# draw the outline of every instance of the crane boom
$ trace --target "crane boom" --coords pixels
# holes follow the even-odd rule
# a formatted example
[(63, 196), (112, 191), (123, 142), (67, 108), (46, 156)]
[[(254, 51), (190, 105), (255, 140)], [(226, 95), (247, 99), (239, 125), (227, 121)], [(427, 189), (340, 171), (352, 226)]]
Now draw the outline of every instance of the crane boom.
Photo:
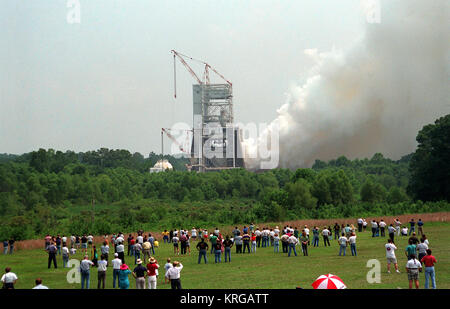
[[(176, 58), (177, 56), (180, 61), (186, 68), (198, 83), (198, 84), (203, 85), (203, 84), (210, 85), (209, 68), (232, 87), (232, 83), (226, 79), (226, 78), (210, 65), (207, 63), (201, 60), (195, 59), (186, 55), (180, 53), (174, 50), (170, 50), (173, 54), (174, 58), (174, 96), (176, 99)], [(201, 63), (206, 66), (205, 67), (203, 77), (203, 82), (194, 71), (188, 64), (185, 60), (184, 58), (187, 58), (193, 61), (195, 61)]]
[(181, 151), (185, 153), (190, 154), (190, 152), (189, 151), (184, 149), (182, 145), (178, 142), (174, 136), (168, 132), (168, 129), (162, 128), (162, 132), (164, 132), (172, 141), (173, 142), (177, 145), (180, 150)]

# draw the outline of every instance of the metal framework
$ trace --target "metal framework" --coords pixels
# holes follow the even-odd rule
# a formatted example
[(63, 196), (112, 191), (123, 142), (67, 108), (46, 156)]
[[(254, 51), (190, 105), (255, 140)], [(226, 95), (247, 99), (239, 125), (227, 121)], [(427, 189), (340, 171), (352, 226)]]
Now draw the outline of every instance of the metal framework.
[[(241, 143), (239, 131), (234, 127), (232, 83), (216, 70), (207, 63), (182, 54), (172, 50), (174, 61), (174, 96), (176, 99), (176, 59), (177, 57), (198, 83), (193, 85), (193, 120), (194, 124), (193, 137), (191, 151), (191, 160), (192, 170), (196, 170), (202, 172), (210, 170), (216, 170), (243, 167), (243, 160), (236, 159), (241, 152)], [(186, 62), (185, 58), (195, 61), (204, 65), (203, 79), (200, 79), (193, 69)], [(210, 70), (219, 76), (226, 83), (216, 84), (211, 84), (209, 72)]]

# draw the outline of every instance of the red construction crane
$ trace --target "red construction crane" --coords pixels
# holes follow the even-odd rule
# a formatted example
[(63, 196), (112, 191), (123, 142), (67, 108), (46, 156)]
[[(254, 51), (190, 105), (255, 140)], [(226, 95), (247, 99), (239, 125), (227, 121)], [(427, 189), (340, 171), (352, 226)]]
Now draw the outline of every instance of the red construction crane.
[[(170, 50), (173, 54), (174, 60), (174, 96), (176, 99), (176, 57), (178, 57), (180, 61), (186, 68), (191, 74), (198, 83), (199, 84), (206, 84), (206, 85), (210, 84), (209, 72), (209, 68), (232, 87), (232, 83), (229, 81), (221, 74), (207, 63), (201, 60), (198, 60), (188, 56), (180, 53), (174, 50)], [(195, 61), (205, 65), (205, 67), (203, 75), (203, 80), (201, 80), (191, 67), (187, 63), (184, 58), (187, 58), (193, 61)]]
[[(177, 145), (180, 150), (181, 151), (185, 153), (190, 154), (190, 152), (189, 150), (185, 150), (182, 144), (179, 143), (174, 136), (170, 133), (169, 132), (170, 129), (161, 128), (163, 129), (162, 130), (161, 134), (163, 134), (163, 132)], [(192, 131), (190, 130), (185, 130), (188, 131)], [(189, 138), (189, 137), (190, 136), (186, 137)]]

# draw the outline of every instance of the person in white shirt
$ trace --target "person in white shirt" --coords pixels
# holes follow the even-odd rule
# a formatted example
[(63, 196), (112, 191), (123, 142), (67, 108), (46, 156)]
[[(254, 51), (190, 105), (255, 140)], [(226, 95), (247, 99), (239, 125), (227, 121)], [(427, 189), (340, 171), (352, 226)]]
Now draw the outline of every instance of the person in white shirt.
[(310, 240), (309, 233), (310, 235), (310, 230), (307, 225), (305, 225), (304, 230), (306, 234), (306, 235), (308, 238), (308, 245), (310, 245), (310, 241), (309, 238)]
[(122, 260), (118, 258), (118, 253), (114, 253), (115, 259), (112, 260), (113, 270), (113, 288), (117, 287), (116, 286), (116, 279), (119, 280), (119, 276), (120, 268), (122, 264)]
[(143, 243), (143, 236), (142, 235), (138, 235), (136, 238), (136, 242), (142, 245)]
[(397, 232), (397, 236), (400, 236), (400, 232), (401, 224), (402, 224), (399, 220), (398, 218), (397, 218), (394, 223), (395, 223), (396, 230)]
[(197, 236), (197, 231), (194, 226), (191, 231), (191, 236), (193, 240), (196, 240)]
[(363, 219), (363, 227), (364, 231), (365, 231), (368, 224), (364, 218)]
[(5, 289), (14, 289), (14, 285), (15, 285), (18, 279), (17, 275), (15, 273), (11, 272), (11, 268), (10, 267), (6, 267), (5, 269), (5, 273), (2, 277), (0, 281), (3, 283)]
[(361, 218), (359, 218), (358, 220), (357, 218), (358, 232), (362, 232), (363, 223), (363, 219)]
[(428, 249), (428, 245), (426, 244), (424, 239), (423, 238), (419, 241), (422, 241), (417, 245), (416, 249), (417, 247), (418, 256), (418, 260), (421, 261), (423, 257), (427, 255), (427, 254), (426, 250)]
[(81, 289), (84, 289), (85, 285), (87, 289), (89, 289), (90, 283), (90, 267), (95, 264), (93, 262), (89, 260), (89, 256), (87, 255), (85, 255), (83, 260), (80, 262), (81, 282)]
[(340, 239), (339, 237), (338, 241), (340, 245), (339, 255), (340, 257), (343, 251), (343, 256), (347, 255), (346, 254), (346, 249), (348, 241), (348, 239), (346, 238), (344, 233), (342, 233)]
[(124, 255), (124, 246), (122, 242), (120, 242), (116, 247), (116, 253), (118, 253), (118, 257), (122, 260), (122, 264), (125, 264)]
[(352, 256), (357, 256), (356, 245), (356, 236), (354, 232), (352, 232), (350, 238), (349, 236), (348, 243), (350, 244)]
[(166, 276), (170, 281), (172, 290), (173, 289), (182, 289), (181, 284), (180, 274), (182, 269), (183, 269), (183, 265), (179, 262), (177, 261), (172, 262), (173, 266), (166, 271)]
[(105, 283), (107, 267), (108, 263), (107, 262), (106, 257), (103, 253), (101, 256), (101, 260), (97, 262), (98, 266), (98, 288), (99, 290), (102, 285), (102, 289), (105, 289)]
[(372, 237), (376, 237), (376, 232), (378, 227), (378, 223), (374, 220), (373, 219), (371, 223), (372, 231)]
[(42, 285), (42, 279), (38, 278), (35, 281), (36, 286), (31, 289), (50, 289), (46, 286)]
[(329, 237), (330, 232), (327, 227), (324, 227), (322, 231), (323, 238), (324, 242), (324, 246), (326, 247), (328, 242), (328, 246), (330, 246)]
[(71, 240), (71, 247), (74, 246), (75, 246), (76, 237), (73, 235), (72, 234), (70, 238)]
[(67, 263), (68, 265), (69, 257), (69, 249), (68, 249), (66, 244), (64, 242), (64, 245), (62, 249), (63, 268), (66, 268)]
[(65, 244), (67, 243), (67, 238), (64, 234), (62, 238), (62, 243)]
[(406, 270), (408, 274), (409, 285), (409, 289), (412, 289), (413, 280), (414, 281), (416, 289), (420, 288), (419, 287), (419, 285), (418, 276), (420, 271), (422, 271), (422, 267), (421, 262), (417, 260), (415, 254), (410, 255), (411, 259), (406, 263)]
[(401, 231), (401, 236), (407, 236), (408, 234), (408, 229), (406, 226), (402, 228)]
[(385, 237), (385, 228), (387, 224), (381, 219), (379, 224), (381, 237)]
[(298, 242), (298, 239), (293, 235), (292, 235), (288, 238), (289, 248), (288, 257), (290, 257), (291, 252), (293, 249), (295, 256), (297, 256), (295, 245), (296, 246)]
[(388, 243), (386, 244), (385, 244), (387, 263), (387, 272), (390, 273), (390, 267), (391, 263), (394, 264), (395, 268), (397, 273), (400, 273), (398, 269), (397, 258), (396, 260), (395, 250), (397, 250), (397, 248), (394, 244), (392, 240), (393, 239), (388, 239)]

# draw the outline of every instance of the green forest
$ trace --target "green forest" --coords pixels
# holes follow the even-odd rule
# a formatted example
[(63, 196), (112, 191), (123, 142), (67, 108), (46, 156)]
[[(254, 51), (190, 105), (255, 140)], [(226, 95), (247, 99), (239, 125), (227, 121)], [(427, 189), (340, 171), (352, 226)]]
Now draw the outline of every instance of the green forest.
[(226, 170), (219, 172), (199, 173), (186, 171), (187, 159), (165, 156), (173, 166), (175, 170), (149, 174), (149, 170), (161, 157), (152, 152), (146, 159), (142, 154), (121, 150), (101, 149), (84, 153), (66, 152), (42, 149), (21, 155), (0, 154), (0, 237), (19, 240), (40, 237), (46, 234), (78, 234), (87, 233), (102, 234), (120, 231), (133, 232), (139, 229), (151, 230), (198, 226), (204, 227), (218, 225), (305, 219), (390, 215), (444, 211), (450, 211), (450, 114), (424, 127), (417, 135), (418, 146), (415, 152), (404, 156), (399, 160), (391, 160), (378, 153), (369, 158), (351, 160), (342, 156), (327, 162), (317, 160), (312, 167), (293, 170), (279, 168), (267, 171), (253, 172), (244, 169)]

